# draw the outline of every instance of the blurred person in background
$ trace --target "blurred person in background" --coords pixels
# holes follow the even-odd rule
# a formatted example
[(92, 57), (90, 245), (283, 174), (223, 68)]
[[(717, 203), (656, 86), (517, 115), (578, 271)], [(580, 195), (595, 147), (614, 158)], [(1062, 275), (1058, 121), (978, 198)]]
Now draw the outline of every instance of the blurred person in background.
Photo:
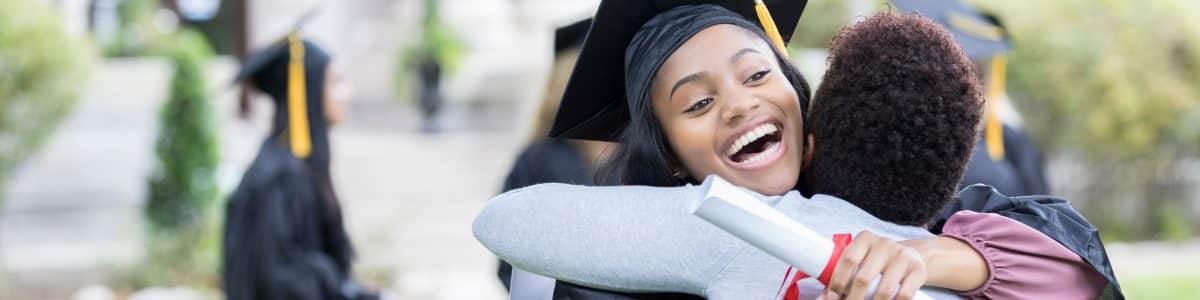
[(981, 139), (976, 145), (960, 188), (980, 183), (992, 186), (1004, 195), (1049, 195), (1048, 185), (1045, 179), (1045, 169), (1041, 153), (1030, 137), (1019, 128), (1019, 115), (1012, 106), (1005, 91), (1006, 53), (1013, 47), (1007, 31), (996, 15), (983, 12), (958, 0), (893, 0), (894, 5), (901, 11), (919, 14), (936, 21), (950, 31), (956, 41), (973, 61), (985, 87), (986, 110)]
[[(591, 18), (556, 29), (554, 39), (554, 58), (544, 97), (537, 109), (531, 130), (529, 145), (520, 153), (505, 180), (502, 192), (542, 183), (564, 183), (580, 185), (594, 185), (600, 182), (594, 178), (596, 168), (606, 150), (615, 144), (606, 142), (549, 138), (550, 129), (561, 102), (563, 91), (578, 57), (580, 47), (591, 25)], [(506, 262), (500, 261), (498, 277), (513, 299), (549, 299), (556, 288), (554, 279), (513, 268)]]
[(227, 203), (222, 250), (222, 285), (228, 299), (376, 299), (380, 297), (352, 280), (351, 269), (354, 252), (344, 226), (339, 202), (330, 174), (330, 147), (327, 128), (343, 119), (350, 91), (335, 68), (331, 68), (331, 56), (317, 45), (292, 32), (287, 38), (251, 55), (244, 61), (235, 81), (243, 82), (270, 97), (276, 107), (272, 126), (258, 154)]
[(422, 132), (431, 134), (440, 132), (440, 128), (437, 122), (437, 117), (444, 103), (444, 98), (441, 92), (441, 83), (442, 65), (432, 53), (424, 52), (420, 54), (420, 56), (417, 67), (417, 71), (420, 87), (420, 91), (419, 108), (422, 115)]

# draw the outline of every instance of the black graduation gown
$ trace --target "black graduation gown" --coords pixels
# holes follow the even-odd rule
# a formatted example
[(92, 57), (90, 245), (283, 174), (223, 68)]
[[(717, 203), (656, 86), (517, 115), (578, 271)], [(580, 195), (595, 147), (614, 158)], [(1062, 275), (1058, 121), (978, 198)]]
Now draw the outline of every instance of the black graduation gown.
[(350, 279), (349, 271), (352, 254), (347, 236), (341, 223), (329, 224), (325, 215), (331, 213), (323, 202), (312, 176), (304, 162), (296, 158), (283, 146), (271, 139), (266, 142), (227, 204), (223, 243), (222, 283), (228, 299), (365, 299), (373, 297)]
[(1124, 299), (1123, 295), (1097, 229), (1072, 207), (1067, 200), (1049, 196), (1029, 196), (1009, 197), (988, 186), (979, 184), (967, 187), (957, 194), (958, 201), (953, 202), (939, 214), (930, 227), (930, 231), (936, 234), (940, 234), (949, 217), (961, 210), (995, 213), (1020, 222), (1035, 229), (1058, 242), (1082, 258), (1110, 283), (1103, 294), (1103, 299)]
[(1029, 137), (1014, 128), (1004, 125), (1002, 131), (1005, 150), (1005, 157), (1000, 161), (992, 160), (987, 152), (985, 140), (981, 139), (976, 145), (963, 179), (960, 185), (960, 189), (974, 184), (984, 184), (994, 187), (1004, 195), (1044, 195), (1049, 194), (1048, 187), (1044, 173), (1044, 165), (1040, 152)]

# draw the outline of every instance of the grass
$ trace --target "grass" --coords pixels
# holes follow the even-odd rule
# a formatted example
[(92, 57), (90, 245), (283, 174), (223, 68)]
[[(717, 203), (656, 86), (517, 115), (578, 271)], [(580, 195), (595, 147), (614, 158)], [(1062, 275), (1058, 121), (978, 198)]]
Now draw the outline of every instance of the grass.
[(1118, 277), (1122, 285), (1123, 291), (1128, 299), (1186, 299), (1200, 295), (1200, 270), (1188, 270), (1181, 273), (1175, 273), (1127, 278), (1122, 278)]

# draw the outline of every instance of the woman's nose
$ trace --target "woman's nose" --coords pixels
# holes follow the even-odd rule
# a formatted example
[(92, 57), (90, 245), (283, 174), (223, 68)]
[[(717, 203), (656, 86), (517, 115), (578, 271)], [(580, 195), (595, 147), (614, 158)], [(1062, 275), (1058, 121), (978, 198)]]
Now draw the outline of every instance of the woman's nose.
[(732, 125), (735, 125), (748, 118), (750, 113), (757, 109), (760, 106), (761, 102), (758, 98), (750, 94), (744, 94), (736, 97), (731, 97), (726, 103), (722, 112), (722, 117), (725, 122)]

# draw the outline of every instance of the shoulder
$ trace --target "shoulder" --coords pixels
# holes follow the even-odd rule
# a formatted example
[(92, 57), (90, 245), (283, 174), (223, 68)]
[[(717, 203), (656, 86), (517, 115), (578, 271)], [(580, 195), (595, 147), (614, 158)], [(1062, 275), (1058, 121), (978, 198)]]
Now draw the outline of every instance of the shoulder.
[(536, 141), (530, 144), (522, 150), (518, 157), (519, 160), (543, 160), (563, 157), (578, 156), (578, 151), (571, 144), (566, 141), (557, 139), (545, 138)]
[(933, 235), (924, 228), (897, 224), (880, 219), (845, 200), (833, 196), (819, 194), (806, 201), (787, 201), (791, 202), (808, 202), (798, 204), (799, 206), (795, 213), (789, 215), (823, 234), (854, 233), (864, 230), (869, 230), (882, 236), (895, 239), (908, 239), (931, 236)]
[(264, 187), (277, 186), (283, 181), (290, 181), (297, 178), (307, 178), (308, 175), (303, 162), (293, 156), (284, 149), (266, 143), (260, 150), (258, 154), (245, 173), (244, 173), (236, 193), (245, 190), (256, 189), (260, 189)]

